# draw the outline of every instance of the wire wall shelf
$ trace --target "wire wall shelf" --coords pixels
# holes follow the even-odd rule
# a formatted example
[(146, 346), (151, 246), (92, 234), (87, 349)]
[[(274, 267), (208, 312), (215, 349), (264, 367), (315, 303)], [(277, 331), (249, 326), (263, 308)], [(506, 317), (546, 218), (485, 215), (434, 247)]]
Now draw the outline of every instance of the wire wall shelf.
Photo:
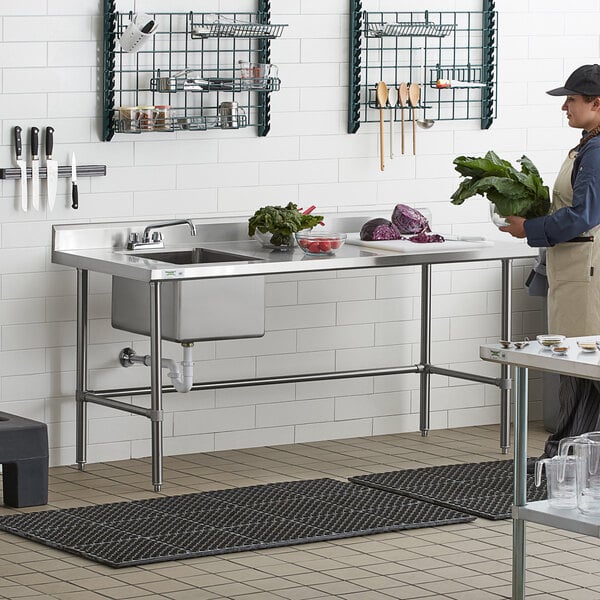
[(281, 36), (287, 24), (276, 24), (251, 22), (251, 20), (243, 21), (241, 15), (233, 19), (223, 15), (207, 14), (202, 14), (194, 13), (192, 17), (191, 37), (194, 39), (214, 37), (222, 37), (266, 39), (274, 39)]
[(365, 30), (366, 37), (391, 37), (412, 36), (435, 37), (444, 37), (451, 34), (455, 28), (455, 24), (437, 24), (426, 21), (425, 22), (369, 23)]
[[(350, 54), (349, 59), (350, 77), (348, 131), (355, 134), (361, 123), (379, 122), (379, 111), (384, 108), (391, 119), (398, 121), (403, 117), (412, 118), (412, 111), (417, 111), (417, 118), (437, 121), (456, 120), (480, 120), (482, 129), (490, 128), (497, 111), (497, 18), (493, 0), (483, 0), (482, 11), (362, 11), (363, 0), (349, 0), (351, 9), (350, 26)], [(388, 88), (399, 89), (402, 83), (417, 83), (420, 88), (420, 100), (417, 106), (397, 104), (380, 107), (376, 99), (375, 90), (379, 82), (385, 82)]]
[[(147, 13), (157, 28), (151, 35), (140, 35), (141, 42), (132, 52), (120, 44), (135, 18), (131, 12), (117, 12), (115, 0), (104, 0), (104, 46), (103, 139), (108, 142), (115, 133), (131, 133), (189, 131), (202, 131), (217, 128), (228, 130), (254, 126), (261, 137), (267, 135), (270, 128), (270, 93), (280, 89), (280, 78), (269, 76), (245, 79), (240, 63), (261, 66), (270, 64), (270, 40), (282, 34), (285, 25), (270, 25), (270, 0), (257, 0), (259, 9), (255, 12), (204, 13), (192, 12), (165, 12)], [(154, 107), (162, 116), (159, 126), (155, 127), (150, 116), (137, 127), (138, 113)], [(223, 107), (235, 105), (235, 126), (220, 117)]]

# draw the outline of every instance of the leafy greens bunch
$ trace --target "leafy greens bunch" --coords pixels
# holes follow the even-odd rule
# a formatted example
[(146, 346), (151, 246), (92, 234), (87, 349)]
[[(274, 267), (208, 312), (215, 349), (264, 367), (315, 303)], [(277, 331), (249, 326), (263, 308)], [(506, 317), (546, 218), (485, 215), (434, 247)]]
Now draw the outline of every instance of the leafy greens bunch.
[(517, 171), (508, 161), (500, 159), (493, 151), (488, 151), (483, 158), (459, 156), (453, 162), (457, 171), (465, 178), (451, 197), (452, 204), (461, 205), (465, 199), (478, 194), (487, 196), (488, 200), (494, 204), (499, 215), (504, 216), (514, 215), (529, 218), (547, 215), (550, 208), (550, 199), (548, 187), (544, 185), (538, 170), (528, 157), (523, 156), (518, 161), (521, 165), (521, 170)]
[(251, 238), (257, 230), (262, 233), (272, 233), (270, 243), (276, 246), (287, 245), (293, 233), (305, 229), (312, 228), (323, 221), (323, 217), (300, 212), (296, 204), (290, 202), (285, 207), (277, 206), (265, 206), (256, 211), (249, 221), (248, 233)]

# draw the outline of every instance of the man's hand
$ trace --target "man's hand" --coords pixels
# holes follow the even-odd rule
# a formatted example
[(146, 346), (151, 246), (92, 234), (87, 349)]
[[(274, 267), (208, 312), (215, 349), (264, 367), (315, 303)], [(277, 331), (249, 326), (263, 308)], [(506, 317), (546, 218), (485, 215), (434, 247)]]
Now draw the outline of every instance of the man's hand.
[(500, 230), (506, 232), (510, 233), (513, 237), (520, 238), (526, 238), (526, 233), (524, 227), (525, 218), (521, 217), (512, 215), (504, 218), (509, 224), (505, 226), (499, 227)]

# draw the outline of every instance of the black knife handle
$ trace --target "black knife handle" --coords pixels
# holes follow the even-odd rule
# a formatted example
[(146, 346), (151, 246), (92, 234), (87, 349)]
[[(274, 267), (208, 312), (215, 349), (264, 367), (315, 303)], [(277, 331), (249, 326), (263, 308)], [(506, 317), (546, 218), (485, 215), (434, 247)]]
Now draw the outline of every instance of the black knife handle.
[(50, 126), (47, 126), (46, 129), (45, 141), (46, 151), (46, 158), (51, 159), (53, 152), (53, 138), (54, 128)]
[(39, 128), (35, 127), (31, 127), (31, 156), (35, 158), (38, 156), (39, 136)]
[(72, 208), (74, 209), (78, 209), (78, 187), (76, 182), (72, 183)]
[(22, 141), (21, 136), (22, 128), (18, 125), (14, 127), (14, 139), (16, 156), (17, 160), (21, 160), (22, 150)]

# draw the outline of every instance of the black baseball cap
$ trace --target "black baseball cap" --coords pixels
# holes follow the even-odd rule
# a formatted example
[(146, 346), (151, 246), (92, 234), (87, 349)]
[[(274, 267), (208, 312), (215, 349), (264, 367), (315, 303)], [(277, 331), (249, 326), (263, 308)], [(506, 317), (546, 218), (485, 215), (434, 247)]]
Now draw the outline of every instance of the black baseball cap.
[(586, 65), (580, 67), (573, 72), (566, 81), (565, 86), (547, 91), (547, 94), (554, 96), (579, 95), (592, 96), (600, 96), (600, 65), (596, 64)]

